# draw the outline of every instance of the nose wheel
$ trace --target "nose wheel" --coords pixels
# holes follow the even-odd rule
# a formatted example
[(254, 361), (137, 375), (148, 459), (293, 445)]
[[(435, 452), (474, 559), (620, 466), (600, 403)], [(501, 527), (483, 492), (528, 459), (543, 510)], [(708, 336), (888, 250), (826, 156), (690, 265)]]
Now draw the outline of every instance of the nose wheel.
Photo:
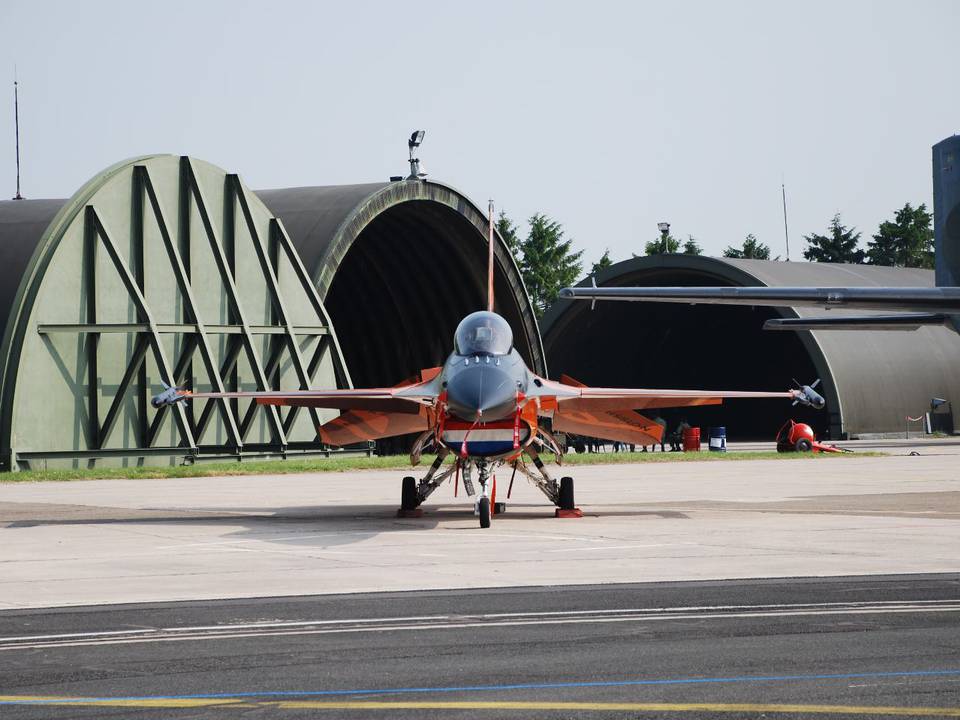
[(483, 528), (489, 528), (491, 525), (491, 507), (489, 498), (485, 497), (481, 497), (478, 504), (480, 527)]

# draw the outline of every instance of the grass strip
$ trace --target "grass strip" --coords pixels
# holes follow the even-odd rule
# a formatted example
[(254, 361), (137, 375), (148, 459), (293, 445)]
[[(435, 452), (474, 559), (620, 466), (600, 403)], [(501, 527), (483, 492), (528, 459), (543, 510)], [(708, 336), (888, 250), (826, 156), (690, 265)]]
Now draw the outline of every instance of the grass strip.
[[(399, 455), (370, 457), (350, 455), (341, 457), (299, 458), (283, 460), (203, 463), (167, 466), (106, 467), (53, 469), (0, 473), (0, 483), (91, 480), (98, 479), (153, 479), (230, 476), (295, 474), (376, 470), (411, 470), (408, 457)], [(775, 451), (739, 451), (717, 452), (647, 453), (637, 452), (568, 454), (562, 463), (567, 466), (646, 463), (709, 462), (768, 460), (813, 461), (829, 458), (880, 456), (884, 453), (860, 452), (849, 454), (779, 453)], [(433, 458), (425, 457), (420, 467), (425, 468)], [(552, 455), (542, 455), (544, 462), (553, 463)], [(452, 454), (446, 462), (452, 462)]]

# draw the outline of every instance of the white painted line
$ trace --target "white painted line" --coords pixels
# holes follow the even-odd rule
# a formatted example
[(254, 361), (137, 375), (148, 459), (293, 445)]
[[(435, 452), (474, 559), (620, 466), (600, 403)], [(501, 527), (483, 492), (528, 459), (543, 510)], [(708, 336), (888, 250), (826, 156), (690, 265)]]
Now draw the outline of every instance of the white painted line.
[(337, 634), (360, 632), (383, 632), (517, 626), (711, 619), (893, 614), (944, 612), (960, 612), (960, 602), (951, 600), (932, 601), (896, 601), (872, 603), (825, 603), (805, 605), (733, 606), (572, 611), (513, 613), (461, 616), (456, 615), (253, 623), (244, 624), (143, 629), (0, 638), (0, 650), (33, 649), (48, 647), (68, 647), (152, 642), (197, 641), (294, 635)]

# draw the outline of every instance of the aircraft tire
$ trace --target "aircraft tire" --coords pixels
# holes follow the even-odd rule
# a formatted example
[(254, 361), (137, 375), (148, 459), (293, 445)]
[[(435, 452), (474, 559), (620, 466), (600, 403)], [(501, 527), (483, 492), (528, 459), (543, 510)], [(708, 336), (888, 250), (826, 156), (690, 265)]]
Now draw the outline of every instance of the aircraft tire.
[(407, 511), (416, 509), (421, 504), (418, 496), (416, 479), (411, 476), (405, 476), (402, 481), (401, 505), (401, 509)]
[(560, 479), (559, 492), (559, 508), (563, 510), (571, 510), (575, 509), (574, 492), (574, 483), (572, 477), (566, 476)]
[(801, 438), (796, 441), (795, 446), (796, 451), (801, 452), (808, 452), (812, 450), (812, 444), (810, 440), (806, 438)]
[(489, 498), (483, 497), (479, 499), (478, 509), (479, 507), (480, 528), (489, 528), (491, 525), (491, 511)]

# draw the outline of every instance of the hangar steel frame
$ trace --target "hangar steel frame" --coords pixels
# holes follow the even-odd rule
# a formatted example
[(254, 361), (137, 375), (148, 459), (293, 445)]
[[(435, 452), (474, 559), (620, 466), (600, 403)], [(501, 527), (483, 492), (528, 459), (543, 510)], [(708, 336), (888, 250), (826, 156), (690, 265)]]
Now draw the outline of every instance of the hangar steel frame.
[[(222, 207), (210, 202), (194, 161), (189, 156), (176, 159), (179, 178), (174, 216), (154, 179), (150, 158), (130, 164), (130, 257), (124, 257), (117, 231), (90, 197), (76, 208), (82, 215), (82, 261), (79, 270), (84, 296), (83, 323), (38, 322), (35, 332), (44, 338), (59, 334), (75, 334), (85, 349), (86, 448), (14, 451), (10, 464), (23, 466), (46, 460), (83, 459), (166, 456), (196, 459), (326, 452), (315, 430), (324, 420), (317, 408), (308, 408), (312, 438), (298, 441), (291, 438), (301, 407), (281, 408), (231, 400), (208, 400), (197, 417), (196, 408), (179, 404), (149, 413), (148, 356), (154, 360), (160, 380), (169, 385), (194, 385), (194, 362), (197, 357), (211, 388), (222, 392), (241, 388), (237, 362), (244, 355), (259, 390), (280, 389), (282, 374), (291, 375), (299, 389), (311, 389), (319, 367), (331, 364), (338, 387), (352, 386), (329, 318), (312, 281), (281, 221), (270, 216), (265, 234), (253, 214), (266, 210), (235, 174), (224, 174)], [(180, 300), (176, 322), (162, 322), (147, 296), (146, 279), (157, 271), (144, 249), (144, 231), (149, 220), (158, 231)], [(209, 247), (226, 299), (226, 322), (207, 322), (191, 276), (192, 244), (199, 242)], [(265, 322), (253, 322), (237, 282), (237, 226), (247, 233), (270, 301)], [(11, 316), (7, 326), (7, 359), (3, 390), (3, 438), (10, 438), (15, 377), (25, 334), (29, 332), (28, 312), (21, 311), (16, 323)], [(101, 339), (109, 335), (127, 336), (131, 347), (112, 398), (104, 398)], [(51, 225), (53, 240), (31, 263), (39, 265), (23, 281), (32, 287), (20, 291), (29, 306), (35, 300), (44, 271), (63, 234), (64, 225), (77, 215), (69, 211), (76, 197)], [(110, 441), (133, 388), (136, 406), (136, 446), (112, 447)], [(292, 313), (280, 280), (282, 262), (292, 273), (292, 281), (306, 299), (313, 322), (303, 323), (303, 307)], [(112, 304), (130, 303), (134, 322), (109, 322), (104, 316), (99, 296), (105, 295)], [(216, 410), (226, 434), (225, 442), (211, 445), (201, 442)], [(111, 297), (103, 288), (105, 265), (118, 276), (127, 297)], [(269, 441), (248, 440), (259, 408), (266, 412)], [(167, 414), (172, 415), (179, 441), (174, 445), (158, 445)], [(219, 210), (223, 222), (213, 219)], [(293, 373), (280, 371), (287, 364)], [(117, 183), (116, 172), (108, 182)]]

